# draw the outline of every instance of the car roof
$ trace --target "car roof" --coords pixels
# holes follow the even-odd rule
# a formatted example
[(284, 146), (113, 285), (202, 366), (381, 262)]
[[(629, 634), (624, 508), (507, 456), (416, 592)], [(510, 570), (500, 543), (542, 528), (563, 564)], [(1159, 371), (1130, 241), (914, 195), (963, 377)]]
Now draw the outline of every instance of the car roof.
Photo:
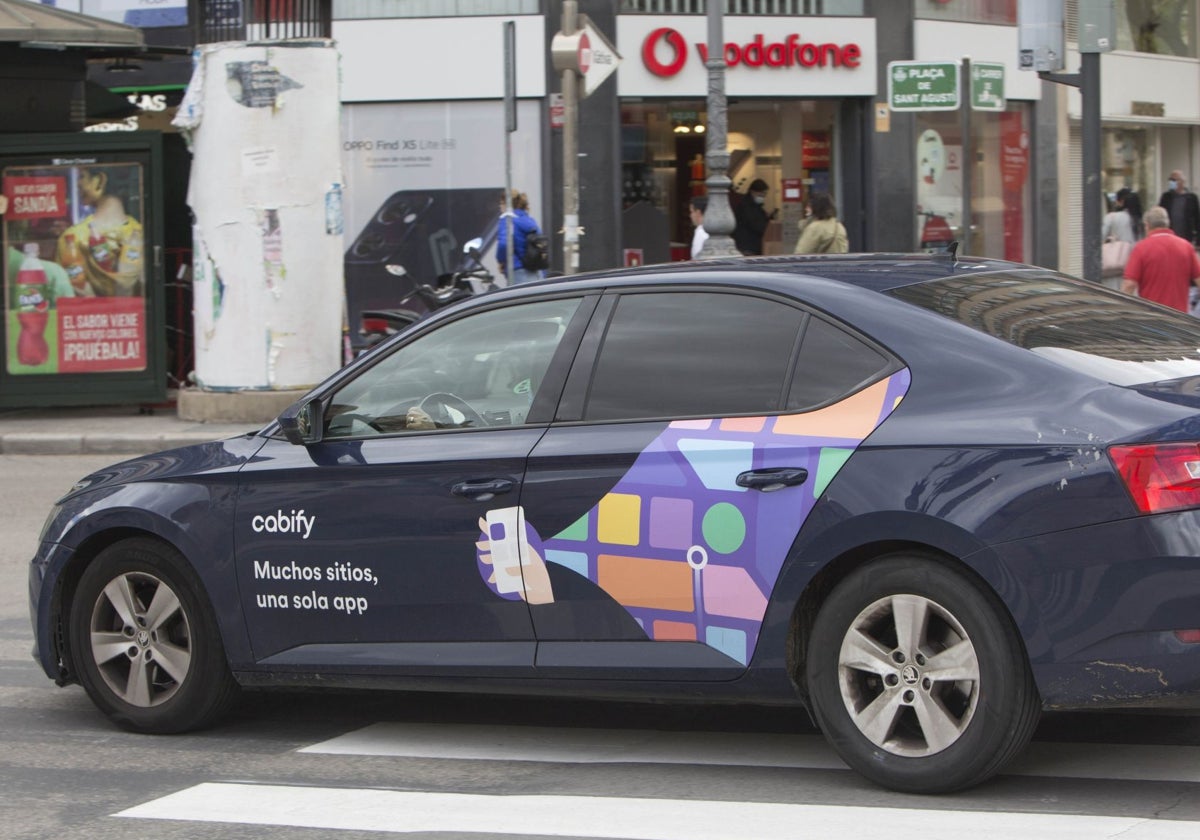
[(558, 285), (606, 285), (616, 280), (659, 279), (686, 280), (689, 275), (709, 275), (718, 271), (725, 279), (737, 281), (736, 274), (743, 273), (777, 275), (779, 280), (787, 283), (787, 278), (820, 278), (878, 292), (952, 276), (1001, 270), (1032, 269), (1031, 266), (999, 260), (937, 254), (866, 253), (841, 255), (792, 255), (761, 257), (738, 257), (665, 263), (628, 268), (588, 272), (523, 285), (545, 289)]

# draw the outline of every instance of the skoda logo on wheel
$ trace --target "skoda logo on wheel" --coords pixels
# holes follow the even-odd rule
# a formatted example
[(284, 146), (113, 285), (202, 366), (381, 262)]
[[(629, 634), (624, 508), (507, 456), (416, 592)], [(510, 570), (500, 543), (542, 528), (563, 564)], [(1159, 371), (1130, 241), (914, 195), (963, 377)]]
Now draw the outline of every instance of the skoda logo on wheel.
[(915, 685), (919, 680), (919, 673), (916, 667), (910, 664), (905, 666), (901, 672), (901, 676), (905, 684), (910, 685)]

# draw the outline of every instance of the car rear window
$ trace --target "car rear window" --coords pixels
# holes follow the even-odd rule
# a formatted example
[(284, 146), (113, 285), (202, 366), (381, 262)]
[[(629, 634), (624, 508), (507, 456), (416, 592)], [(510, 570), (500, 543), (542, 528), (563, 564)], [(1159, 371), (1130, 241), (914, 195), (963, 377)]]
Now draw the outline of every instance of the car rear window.
[(886, 293), (1086, 374), (1120, 385), (1135, 385), (1200, 375), (1200, 319), (1086, 282), (1047, 271), (1014, 271), (945, 278), (890, 290)]

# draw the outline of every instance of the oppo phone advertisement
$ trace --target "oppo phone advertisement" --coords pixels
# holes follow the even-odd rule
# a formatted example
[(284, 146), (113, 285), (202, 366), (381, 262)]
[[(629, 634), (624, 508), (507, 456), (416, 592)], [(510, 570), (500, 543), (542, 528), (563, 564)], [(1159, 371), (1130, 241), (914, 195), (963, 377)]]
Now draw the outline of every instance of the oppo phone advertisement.
[[(463, 247), (475, 241), (489, 270), (496, 271), (494, 255), (506, 177), (503, 107), (500, 101), (466, 102), (351, 104), (343, 109), (343, 166), (346, 182), (344, 211), (346, 244), (345, 275), (348, 321), (354, 336), (362, 309), (396, 308), (417, 283), (436, 285), (440, 276), (471, 267)], [(541, 226), (545, 223), (541, 197), (540, 111), (537, 103), (523, 102), (518, 105), (518, 129), (512, 138), (513, 187), (530, 196), (530, 210)], [(420, 310), (421, 303), (414, 299), (403, 306)]]

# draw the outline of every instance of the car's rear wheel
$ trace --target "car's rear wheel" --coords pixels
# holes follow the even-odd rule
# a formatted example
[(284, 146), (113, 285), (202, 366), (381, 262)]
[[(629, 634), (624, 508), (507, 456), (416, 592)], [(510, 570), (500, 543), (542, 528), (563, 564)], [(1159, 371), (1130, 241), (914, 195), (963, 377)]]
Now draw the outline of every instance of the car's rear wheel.
[(850, 766), (881, 785), (906, 792), (937, 793), (973, 786), (991, 776), (1027, 744), (1040, 714), (1040, 702), (1022, 644), (1007, 614), (965, 573), (923, 555), (891, 556), (858, 569), (835, 587), (820, 609), (809, 640), (806, 675), (814, 716), (832, 745)]
[(153, 539), (139, 538), (119, 542), (102, 551), (82, 574), (71, 608), (69, 634), (72, 654), (81, 684), (98, 707), (122, 727), (138, 732), (165, 733), (188, 731), (209, 724), (227, 708), (236, 696), (237, 686), (229, 670), (216, 625), (196, 574), (173, 549)]

